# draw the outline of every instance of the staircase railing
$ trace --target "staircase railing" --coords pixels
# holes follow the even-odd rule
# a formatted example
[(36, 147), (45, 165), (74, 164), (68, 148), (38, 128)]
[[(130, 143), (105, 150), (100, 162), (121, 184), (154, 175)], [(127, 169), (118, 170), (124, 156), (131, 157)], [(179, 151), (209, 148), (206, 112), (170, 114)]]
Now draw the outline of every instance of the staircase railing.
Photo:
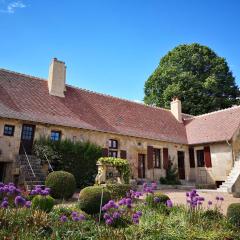
[(35, 179), (36, 177), (36, 176), (33, 170), (32, 166), (30, 162), (27, 154), (25, 148), (23, 144), (22, 145), (23, 149), (25, 157), (26, 157), (27, 161), (27, 162), (34, 177)]
[(45, 153), (44, 152), (44, 157), (45, 157), (48, 163), (48, 165), (52, 172), (54, 171), (50, 162)]

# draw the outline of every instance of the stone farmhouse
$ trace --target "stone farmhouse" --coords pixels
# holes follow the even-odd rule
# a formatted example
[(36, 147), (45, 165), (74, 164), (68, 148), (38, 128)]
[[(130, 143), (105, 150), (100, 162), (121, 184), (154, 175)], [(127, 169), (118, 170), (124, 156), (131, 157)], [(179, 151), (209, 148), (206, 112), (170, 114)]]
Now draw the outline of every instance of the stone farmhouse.
[[(27, 164), (31, 164), (31, 158), (33, 141), (43, 135), (48, 136), (54, 141), (65, 138), (83, 141), (88, 140), (97, 144), (103, 148), (103, 156), (119, 157), (128, 159), (131, 165), (133, 178), (137, 179), (158, 180), (165, 175), (170, 160), (178, 167), (179, 177), (184, 183), (193, 182), (204, 184), (214, 184), (224, 191), (233, 191), (240, 172), (239, 158), (240, 148), (240, 107), (238, 106), (198, 116), (190, 116), (181, 112), (181, 100), (173, 99), (170, 110), (146, 105), (66, 85), (66, 68), (65, 63), (54, 58), (50, 64), (49, 75), (47, 80), (7, 70), (0, 69), (0, 181), (17, 181), (21, 174), (21, 167), (18, 161), (19, 155), (29, 156)], [(34, 171), (30, 166), (29, 171)]]

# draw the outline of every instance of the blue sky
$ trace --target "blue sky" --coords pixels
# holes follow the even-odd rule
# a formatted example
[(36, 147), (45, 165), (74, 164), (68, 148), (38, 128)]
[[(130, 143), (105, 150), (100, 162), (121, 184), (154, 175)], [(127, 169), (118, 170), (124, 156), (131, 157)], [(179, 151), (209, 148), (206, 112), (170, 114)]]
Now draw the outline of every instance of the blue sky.
[(236, 78), (237, 84), (240, 85), (240, 1), (236, 0), (133, 0), (45, 0), (38, 1), (34, 0), (0, 0), (0, 67), (33, 75), (47, 78), (49, 65), (51, 58), (55, 57), (66, 62), (67, 66), (67, 80), (69, 84), (95, 91), (133, 100), (142, 100), (144, 96), (143, 90), (144, 83), (157, 66), (161, 57), (178, 44), (197, 42), (210, 47), (219, 55), (226, 58), (231, 70)]

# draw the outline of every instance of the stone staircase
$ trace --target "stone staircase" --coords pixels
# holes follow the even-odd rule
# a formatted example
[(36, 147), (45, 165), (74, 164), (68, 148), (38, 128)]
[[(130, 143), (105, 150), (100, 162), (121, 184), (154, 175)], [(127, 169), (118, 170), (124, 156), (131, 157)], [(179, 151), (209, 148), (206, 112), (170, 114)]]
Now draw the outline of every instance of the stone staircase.
[(34, 186), (39, 185), (44, 185), (46, 174), (43, 173), (42, 169), (41, 160), (36, 157), (37, 156), (29, 155), (19, 155), (18, 159), (18, 163), (20, 168), (20, 171), (22, 176), (27, 190), (31, 190)]
[(220, 192), (225, 192), (232, 193), (232, 188), (235, 183), (240, 175), (240, 156), (238, 156), (230, 173), (227, 178), (227, 179), (217, 190)]

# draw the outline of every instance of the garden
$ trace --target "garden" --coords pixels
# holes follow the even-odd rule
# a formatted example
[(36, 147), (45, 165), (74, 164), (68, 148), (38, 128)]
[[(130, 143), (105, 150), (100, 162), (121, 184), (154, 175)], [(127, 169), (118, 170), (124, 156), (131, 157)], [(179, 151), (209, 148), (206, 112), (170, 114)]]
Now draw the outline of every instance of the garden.
[[(141, 190), (132, 189), (129, 184), (120, 184), (116, 183), (101, 185), (90, 186), (83, 188), (80, 192), (78, 201), (73, 201), (71, 198), (75, 191), (76, 183), (73, 175), (63, 171), (58, 171), (50, 173), (46, 180), (46, 187), (40, 186), (36, 186), (32, 191), (28, 192), (22, 191), (11, 183), (0, 185), (0, 197), (1, 201), (0, 214), (0, 239), (119, 239), (167, 239), (171, 240), (178, 239), (206, 239), (231, 240), (240, 239), (240, 204), (234, 204), (229, 206), (227, 216), (224, 216), (221, 212), (221, 205), (224, 200), (221, 196), (217, 197), (214, 201), (205, 199), (199, 195), (195, 189), (186, 193), (186, 205), (175, 206), (168, 196), (156, 191), (157, 184), (155, 182), (149, 183), (144, 183)], [(208, 208), (203, 208), (202, 203), (208, 200)]]

